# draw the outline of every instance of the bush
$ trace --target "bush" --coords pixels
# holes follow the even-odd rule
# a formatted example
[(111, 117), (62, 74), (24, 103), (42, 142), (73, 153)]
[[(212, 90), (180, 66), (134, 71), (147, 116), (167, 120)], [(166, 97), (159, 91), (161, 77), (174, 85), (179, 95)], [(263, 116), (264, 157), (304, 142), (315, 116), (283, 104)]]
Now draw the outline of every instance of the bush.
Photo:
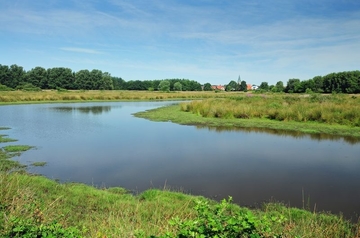
[[(211, 237), (226, 238), (247, 237), (256, 238), (265, 237), (268, 235), (270, 222), (266, 220), (258, 218), (248, 209), (241, 209), (232, 205), (232, 199), (230, 196), (228, 200), (225, 199), (213, 206), (209, 204), (209, 201), (205, 200), (197, 200), (195, 208), (198, 215), (193, 219), (182, 221), (178, 218), (172, 219), (170, 222), (171, 225), (176, 226), (177, 230), (176, 234), (167, 233), (166, 235), (159, 237), (160, 238), (180, 237), (184, 238), (189, 237)], [(156, 238), (156, 235), (151, 237)], [(277, 237), (275, 234), (273, 237)]]
[(0, 84), (0, 91), (11, 91), (14, 90), (4, 85)]
[(41, 91), (41, 88), (37, 87), (30, 83), (24, 83), (19, 85), (15, 88), (18, 90), (29, 91)]
[(12, 226), (10, 230), (3, 237), (20, 237), (24, 238), (41, 237), (47, 238), (58, 237), (75, 238), (82, 237), (81, 232), (77, 228), (73, 227), (65, 228), (60, 224), (55, 221), (49, 224), (44, 224), (38, 223), (30, 219), (25, 219), (25, 220), (17, 218), (12, 218)]

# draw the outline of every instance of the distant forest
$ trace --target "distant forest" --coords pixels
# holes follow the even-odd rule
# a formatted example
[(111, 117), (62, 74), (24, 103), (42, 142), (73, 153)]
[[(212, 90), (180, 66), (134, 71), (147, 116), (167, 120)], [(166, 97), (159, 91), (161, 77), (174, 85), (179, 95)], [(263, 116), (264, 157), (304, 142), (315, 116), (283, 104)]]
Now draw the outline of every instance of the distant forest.
[(58, 67), (46, 69), (42, 67), (36, 67), (26, 72), (22, 67), (15, 64), (10, 66), (2, 65), (0, 63), (0, 90), (12, 89), (23, 90), (29, 90), (33, 91), (50, 89), (65, 90), (145, 90), (180, 91), (202, 91), (202, 85), (196, 81), (185, 79), (143, 80), (145, 81), (136, 80), (126, 81), (121, 78), (112, 76), (107, 72), (96, 69), (90, 71), (86, 69), (75, 72), (68, 68)]
[[(32, 91), (48, 89), (65, 90), (137, 90), (170, 91), (200, 91), (204, 90), (209, 91), (213, 90), (210, 83), (202, 85), (197, 81), (186, 79), (138, 80), (126, 81), (119, 77), (112, 77), (110, 73), (95, 69), (90, 71), (86, 69), (75, 72), (68, 68), (62, 67), (58, 67), (46, 69), (42, 67), (36, 67), (26, 72), (22, 67), (15, 64), (10, 66), (0, 64), (0, 90), (32, 90)], [(288, 80), (286, 86), (282, 81), (278, 81), (275, 85), (270, 85), (266, 82), (262, 82), (257, 88), (258, 91), (264, 92), (269, 91), (274, 92), (297, 93), (315, 92), (316, 93), (360, 93), (360, 70), (333, 73), (323, 76), (317, 76), (311, 79), (300, 81), (302, 80), (294, 78)], [(225, 87), (226, 91), (247, 91), (246, 81), (236, 82), (232, 80)]]

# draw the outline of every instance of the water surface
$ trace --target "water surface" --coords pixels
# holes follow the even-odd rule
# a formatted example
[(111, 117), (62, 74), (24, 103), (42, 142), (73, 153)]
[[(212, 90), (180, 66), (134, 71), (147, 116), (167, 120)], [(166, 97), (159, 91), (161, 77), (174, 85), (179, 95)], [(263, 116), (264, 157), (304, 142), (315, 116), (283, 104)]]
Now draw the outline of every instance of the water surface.
[(101, 103), (48, 104), (0, 106), (0, 125), (12, 128), (1, 133), (20, 140), (9, 144), (24, 144), (36, 146), (36, 149), (26, 152), (18, 159), (24, 163), (47, 161), (47, 166), (30, 168), (30, 171), (43, 174), (47, 177), (65, 182), (81, 182), (97, 186), (121, 186), (138, 193), (152, 187), (161, 188), (165, 186), (197, 195), (218, 199), (232, 196), (238, 204), (252, 206), (267, 201), (280, 201), (293, 206), (301, 207), (306, 206), (319, 211), (324, 210), (336, 213), (342, 212), (349, 218), (355, 219), (360, 210), (360, 142), (353, 138), (344, 138), (325, 135), (309, 135), (270, 130), (246, 129), (233, 131), (229, 130), (178, 125), (170, 122), (153, 122), (132, 116), (133, 113), (158, 107), (172, 102), (107, 102)]

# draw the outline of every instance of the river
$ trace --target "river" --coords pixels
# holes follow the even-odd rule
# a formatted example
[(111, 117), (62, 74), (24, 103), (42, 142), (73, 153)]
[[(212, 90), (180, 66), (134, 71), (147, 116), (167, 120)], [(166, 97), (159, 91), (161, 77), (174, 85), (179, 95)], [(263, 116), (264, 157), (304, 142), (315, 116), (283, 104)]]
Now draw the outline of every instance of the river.
[(358, 140), (350, 138), (333, 137), (328, 135), (307, 135), (282, 131), (247, 129), (243, 130), (227, 130), (220, 128), (212, 128), (178, 125), (171, 122), (154, 122), (134, 117), (133, 113), (175, 103), (173, 102), (104, 102), (100, 103), (65, 103), (0, 106), (0, 125), (12, 128), (1, 133), (20, 140), (6, 144), (25, 144), (37, 147), (26, 152), (17, 159), (26, 164), (43, 161), (48, 163), (43, 167), (29, 167), (30, 172), (42, 174), (49, 178), (65, 182), (80, 182), (100, 187), (120, 186), (137, 193), (150, 188), (167, 188), (197, 195), (201, 195), (218, 200), (230, 196), (240, 205), (255, 206), (268, 201), (279, 201), (291, 206), (320, 211), (330, 211), (336, 214), (343, 213), (347, 218), (356, 219), (360, 211), (360, 144)]

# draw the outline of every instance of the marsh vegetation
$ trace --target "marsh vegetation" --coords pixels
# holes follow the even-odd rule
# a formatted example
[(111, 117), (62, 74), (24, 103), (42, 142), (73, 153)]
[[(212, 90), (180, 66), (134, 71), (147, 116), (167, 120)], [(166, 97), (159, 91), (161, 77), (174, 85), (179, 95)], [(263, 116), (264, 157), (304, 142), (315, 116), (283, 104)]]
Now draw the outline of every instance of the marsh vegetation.
[(355, 127), (360, 127), (360, 97), (345, 95), (330, 95), (312, 94), (304, 96), (282, 95), (256, 95), (248, 94), (235, 97), (231, 97), (226, 99), (210, 99), (199, 101), (195, 101), (181, 104), (181, 110), (200, 115), (204, 117), (212, 117), (230, 119), (236, 118), (249, 119), (259, 118), (260, 119), (267, 119), (279, 121), (312, 122), (322, 123), (330, 125), (343, 125)]

